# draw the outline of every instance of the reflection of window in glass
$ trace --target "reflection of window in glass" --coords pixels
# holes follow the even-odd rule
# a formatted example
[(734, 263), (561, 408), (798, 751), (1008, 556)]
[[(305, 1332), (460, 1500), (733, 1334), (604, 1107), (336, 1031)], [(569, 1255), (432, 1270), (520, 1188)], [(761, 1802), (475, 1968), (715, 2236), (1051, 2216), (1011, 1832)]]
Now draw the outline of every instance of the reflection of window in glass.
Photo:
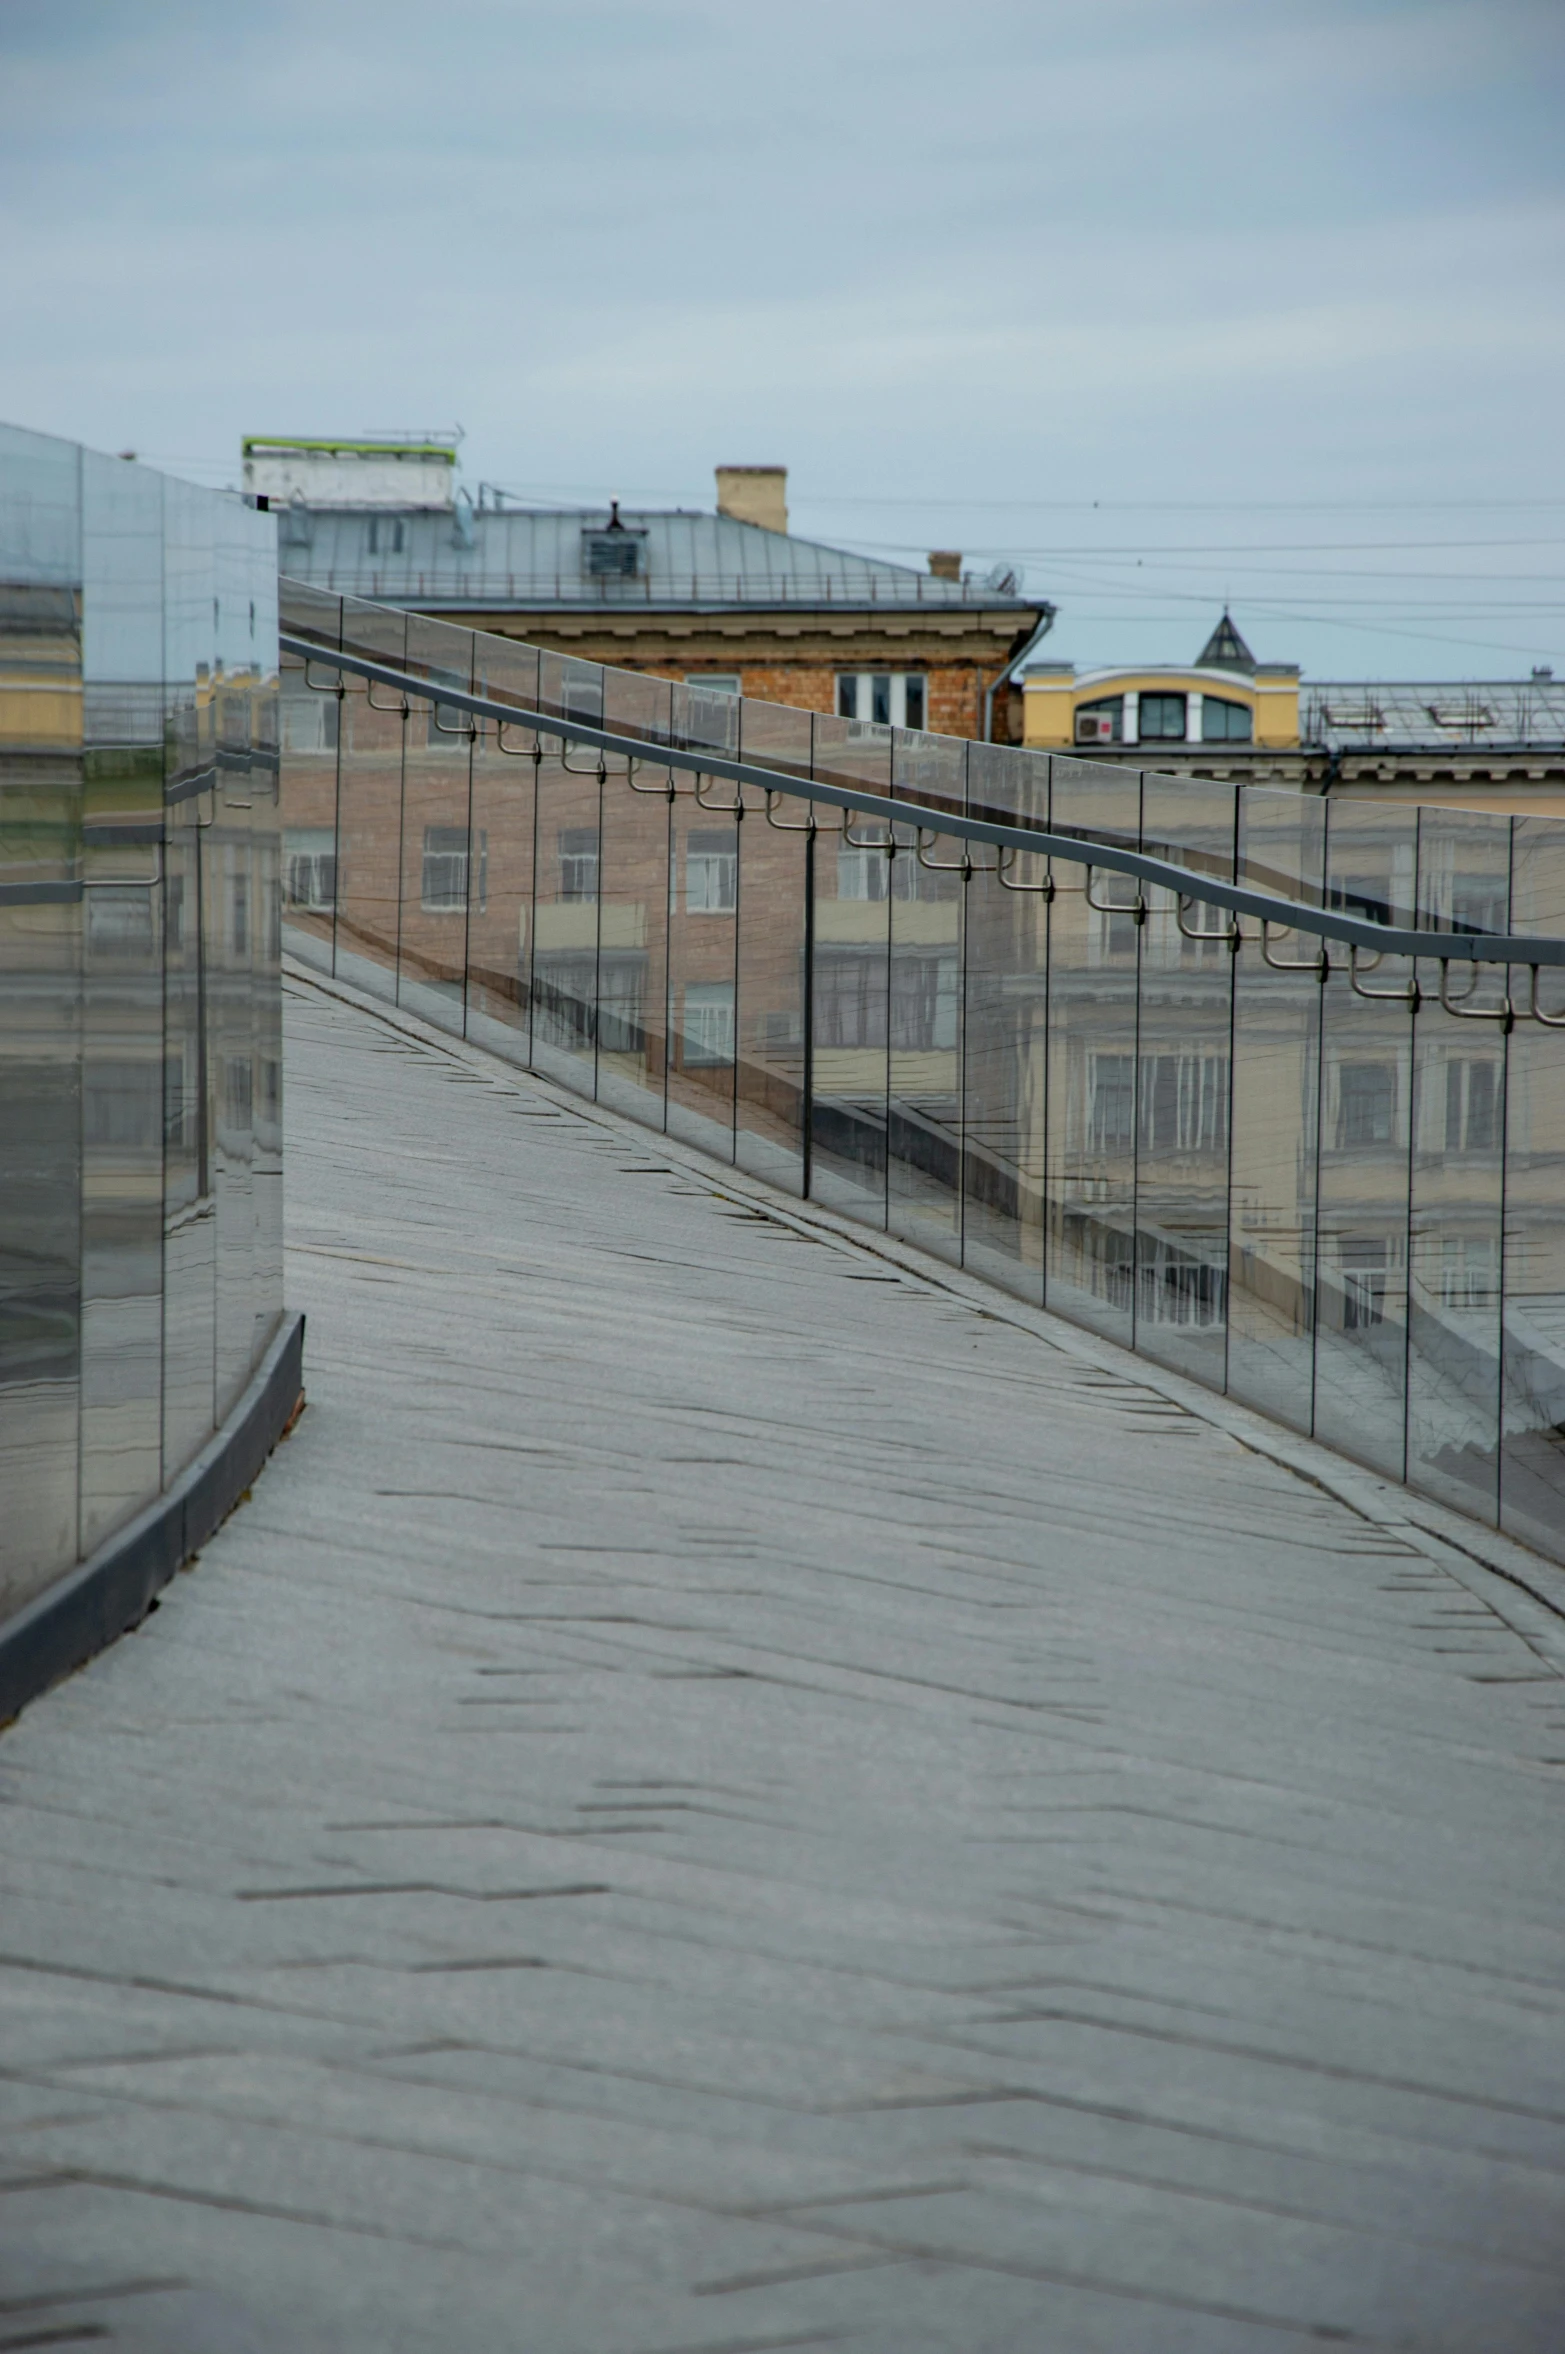
[(1328, 906), (1342, 909), (1370, 920), (1390, 924), (1393, 920), (1390, 882), (1384, 872), (1364, 874), (1350, 874), (1333, 877), (1329, 882), (1326, 897)]
[(402, 517), (391, 515), (371, 516), (369, 524), (368, 546), (370, 554), (401, 554), (405, 546), (405, 527)]
[(1162, 692), (1144, 693), (1139, 696), (1138, 717), (1139, 736), (1142, 741), (1184, 741), (1186, 733), (1186, 699), (1183, 694)]
[(154, 943), (153, 891), (132, 885), (96, 885), (84, 893), (87, 917), (87, 949), (90, 958), (145, 958), (153, 952)]
[(577, 1049), (591, 1042), (597, 989), (597, 965), (594, 955), (560, 956), (538, 956), (533, 981), (535, 1015), (539, 1034), (547, 1043)]
[(644, 1040), (642, 1009), (646, 960), (644, 954), (604, 954), (598, 976), (598, 1039), (605, 1054), (632, 1054), (641, 1052)]
[(1077, 707), (1075, 719), (1075, 739), (1077, 743), (1118, 742), (1123, 739), (1123, 695), (1084, 702)]
[(740, 674), (726, 673), (688, 674), (684, 683), (689, 686), (702, 688), (739, 697), (742, 691)]
[(334, 831), (329, 828), (285, 829), (283, 847), (284, 892), (288, 906), (309, 909), (330, 909), (336, 901), (336, 863)]
[(1499, 1143), (1500, 1085), (1501, 1068), (1497, 1060), (1456, 1058), (1446, 1064), (1445, 1143), (1447, 1151), (1487, 1152), (1497, 1149)]
[(1227, 1148), (1229, 1064), (1226, 1055), (1154, 1054), (1143, 1057), (1141, 1065), (1142, 1145), (1154, 1151), (1187, 1152)]
[(1498, 1245), (1494, 1238), (1445, 1238), (1441, 1240), (1439, 1271), (1439, 1295), (1442, 1308), (1457, 1311), (1481, 1311), (1491, 1309), (1497, 1297), (1499, 1274)]
[(737, 902), (737, 835), (731, 830), (693, 831), (688, 838), (686, 857), (686, 908), (690, 914), (733, 912)]
[(837, 716), (844, 719), (923, 730), (927, 724), (927, 691), (925, 675), (919, 672), (859, 672), (837, 674)]
[(890, 986), (890, 1043), (894, 1049), (925, 1052), (950, 1050), (956, 1043), (957, 1009), (956, 966), (955, 956), (915, 955), (903, 951), (893, 957)]
[(176, 1148), (183, 1147), (186, 1137), (186, 1097), (185, 1062), (183, 1052), (166, 1056), (164, 1064), (164, 1136), (167, 1144)]
[(1349, 1331), (1373, 1329), (1384, 1322), (1384, 1306), (1387, 1284), (1387, 1254), (1384, 1242), (1344, 1240), (1340, 1246), (1343, 1301), (1343, 1329)]
[(165, 897), (165, 915), (167, 946), (172, 951), (182, 950), (185, 943), (184, 923), (185, 905), (185, 876), (181, 873), (169, 873), (166, 878)]
[(1347, 1149), (1387, 1144), (1393, 1140), (1396, 1102), (1396, 1069), (1391, 1062), (1344, 1062), (1339, 1071), (1338, 1147)]
[(304, 689), (294, 693), (285, 692), (281, 700), (282, 750), (296, 754), (314, 754), (336, 749), (338, 729), (338, 702), (335, 696)]
[(1476, 933), (1504, 933), (1507, 929), (1507, 889), (1505, 883), (1491, 876), (1470, 875), (1455, 877), (1450, 889), (1448, 914), (1442, 918), (1438, 906), (1433, 913), (1451, 930), (1472, 930)]
[(561, 683), (563, 715), (593, 726), (602, 726), (604, 711), (603, 673), (600, 666), (577, 659), (567, 659)]
[[(469, 836), (466, 828), (447, 826), (429, 826), (424, 829), (421, 882), (421, 908), (430, 912), (467, 910), (469, 883)], [(481, 913), (485, 909), (487, 896), (487, 834), (480, 831), (478, 855), (478, 906)]]
[(84, 1146), (108, 1149), (148, 1149), (158, 1145), (158, 1065), (156, 1061), (112, 1060), (91, 1056), (83, 1065), (82, 1132)]
[[(904, 844), (893, 859), (882, 844), (866, 840), (858, 846), (840, 846), (837, 855), (837, 897), (883, 904), (888, 897), (900, 902), (938, 902), (951, 900), (959, 896), (960, 875), (948, 868), (924, 868), (911, 848)], [(884, 831), (862, 826), (861, 834)]]
[(684, 1060), (686, 1067), (708, 1067), (733, 1061), (734, 1026), (734, 984), (730, 982), (688, 983), (684, 991)]
[(561, 901), (595, 903), (598, 897), (599, 867), (599, 836), (596, 828), (567, 828), (560, 831), (558, 838)]
[(1130, 1150), (1133, 1142), (1135, 1110), (1135, 1059), (1133, 1055), (1094, 1053), (1088, 1057), (1088, 1149), (1100, 1153)]
[(1162, 1240), (1154, 1241), (1148, 1253), (1144, 1238), (1137, 1311), (1144, 1321), (1168, 1325), (1207, 1328), (1221, 1323), (1226, 1308), (1226, 1272), (1220, 1265), (1194, 1258)]
[(249, 879), (247, 874), (240, 872), (231, 875), (231, 944), (236, 957), (248, 955), (250, 943), (249, 908)]
[(1253, 714), (1249, 706), (1206, 693), (1202, 698), (1201, 717), (1201, 735), (1204, 742), (1249, 742), (1253, 740)]
[(253, 1093), (253, 1066), (249, 1057), (230, 1056), (225, 1059), (223, 1105), (225, 1122), (231, 1129), (245, 1130), (251, 1126)]
[(886, 1040), (887, 974), (884, 950), (880, 952), (818, 952), (815, 968), (814, 1033), (817, 1047), (885, 1047)]

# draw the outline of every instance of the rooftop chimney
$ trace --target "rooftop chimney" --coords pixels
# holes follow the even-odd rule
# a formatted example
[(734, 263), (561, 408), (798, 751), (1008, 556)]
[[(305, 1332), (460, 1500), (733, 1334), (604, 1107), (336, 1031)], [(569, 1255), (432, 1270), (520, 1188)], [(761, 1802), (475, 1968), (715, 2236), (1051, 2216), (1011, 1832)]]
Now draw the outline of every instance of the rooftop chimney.
[(788, 528), (786, 497), (787, 468), (776, 466), (720, 466), (715, 469), (718, 513), (786, 535)]
[(928, 561), (930, 574), (937, 579), (959, 583), (961, 577), (962, 556), (960, 551), (936, 550), (929, 553)]

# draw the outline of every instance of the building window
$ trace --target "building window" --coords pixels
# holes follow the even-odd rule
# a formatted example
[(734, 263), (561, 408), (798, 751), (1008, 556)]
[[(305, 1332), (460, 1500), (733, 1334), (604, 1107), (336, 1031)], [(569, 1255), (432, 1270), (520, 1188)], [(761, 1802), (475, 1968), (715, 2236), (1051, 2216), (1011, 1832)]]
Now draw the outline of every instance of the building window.
[(1186, 698), (1183, 694), (1166, 692), (1144, 693), (1139, 696), (1138, 726), (1140, 741), (1184, 742), (1186, 735)]
[(236, 958), (248, 956), (250, 951), (249, 896), (249, 879), (247, 873), (237, 872), (231, 875), (231, 944)]
[(737, 697), (742, 693), (741, 675), (732, 673), (704, 673), (687, 675), (684, 682), (687, 686), (705, 689), (712, 692), (728, 694)]
[(1500, 1140), (1501, 1066), (1497, 1060), (1458, 1058), (1446, 1063), (1445, 1145), (1448, 1152), (1490, 1152), (1498, 1149)]
[(336, 866), (335, 837), (331, 828), (286, 830), (284, 836), (283, 876), (285, 903), (294, 908), (330, 910), (336, 901)]
[(1203, 742), (1249, 742), (1253, 740), (1253, 713), (1248, 705), (1208, 694), (1203, 696), (1201, 710), (1201, 734)]
[(642, 572), (642, 552), (645, 535), (638, 531), (631, 531), (619, 522), (616, 514), (610, 525), (604, 529), (583, 533), (584, 568), (590, 577), (608, 580), (635, 578)]
[(301, 695), (285, 692), (281, 700), (282, 750), (294, 754), (313, 754), (336, 750), (338, 734), (338, 705), (336, 696), (305, 690)]
[[(466, 828), (447, 826), (431, 826), (424, 828), (421, 885), (421, 907), (428, 912), (461, 912), (467, 909), (469, 890), (469, 836)], [(481, 913), (485, 909), (487, 896), (487, 833), (478, 834), (478, 906)]]
[(560, 830), (558, 837), (560, 877), (559, 898), (565, 902), (595, 903), (598, 897), (599, 881), (599, 836), (596, 828), (569, 828)]
[(859, 672), (837, 674), (837, 716), (844, 719), (923, 730), (927, 725), (927, 682), (922, 672)]
[(1499, 1245), (1491, 1238), (1448, 1238), (1442, 1238), (1439, 1271), (1439, 1293), (1442, 1310), (1459, 1312), (1491, 1311), (1497, 1301), (1499, 1280)]
[(734, 986), (731, 982), (687, 983), (684, 993), (684, 1062), (686, 1067), (712, 1067), (732, 1063), (734, 1039)]
[(368, 544), (370, 554), (402, 554), (405, 547), (405, 527), (402, 517), (391, 515), (381, 515), (370, 518)]
[(686, 907), (689, 914), (732, 913), (736, 907), (738, 873), (737, 832), (730, 829), (693, 832), (688, 839), (686, 855)]
[(1383, 1242), (1345, 1240), (1341, 1245), (1341, 1277), (1343, 1301), (1343, 1330), (1368, 1332), (1384, 1322), (1388, 1270), (1386, 1246)]
[(1364, 1148), (1389, 1144), (1393, 1141), (1396, 1107), (1396, 1070), (1392, 1062), (1347, 1062), (1340, 1067), (1337, 1142), (1342, 1149)]
[(1124, 696), (1114, 696), (1082, 703), (1076, 709), (1074, 734), (1076, 743), (1119, 742), (1123, 740)]
[(1136, 1065), (1134, 1055), (1095, 1053), (1088, 1057), (1088, 1150), (1095, 1153), (1130, 1152), (1134, 1138)]
[(1143, 1146), (1152, 1151), (1185, 1153), (1226, 1150), (1228, 1130), (1229, 1061), (1225, 1055), (1155, 1054), (1143, 1057), (1141, 1065), (1141, 1114)]
[[(864, 842), (839, 848), (837, 855), (837, 898), (882, 903), (890, 898), (900, 902), (918, 901), (935, 902), (956, 899), (960, 890), (960, 874), (952, 868), (937, 869), (922, 867), (913, 851), (905, 845), (891, 858), (884, 847), (874, 842)], [(865, 831), (884, 833), (884, 828), (861, 828)]]

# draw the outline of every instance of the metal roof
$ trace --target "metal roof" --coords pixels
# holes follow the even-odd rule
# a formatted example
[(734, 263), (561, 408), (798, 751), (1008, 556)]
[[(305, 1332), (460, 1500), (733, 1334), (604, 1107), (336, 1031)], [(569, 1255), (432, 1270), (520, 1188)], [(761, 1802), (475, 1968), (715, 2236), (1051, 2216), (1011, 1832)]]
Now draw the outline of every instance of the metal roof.
[(589, 571), (589, 542), (611, 531), (606, 509), (474, 509), (460, 499), (453, 510), (291, 509), (280, 515), (279, 551), (282, 570), (319, 588), (389, 603), (473, 608), (491, 605), (685, 609), (728, 605), (957, 608), (1037, 614), (1042, 602), (982, 580), (946, 581), (909, 566), (858, 555), (708, 511), (620, 511), (619, 521), (642, 550), (635, 577)]
[(1301, 692), (1300, 735), (1302, 743), (1336, 750), (1565, 747), (1565, 681), (1534, 679), (1510, 682), (1312, 682)]

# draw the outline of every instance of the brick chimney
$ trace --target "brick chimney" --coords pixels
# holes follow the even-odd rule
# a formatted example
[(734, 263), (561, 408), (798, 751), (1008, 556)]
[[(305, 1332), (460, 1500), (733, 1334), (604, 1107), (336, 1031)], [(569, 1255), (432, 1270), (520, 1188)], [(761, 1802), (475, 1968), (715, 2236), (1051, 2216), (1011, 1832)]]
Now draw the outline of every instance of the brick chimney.
[(787, 468), (776, 466), (719, 466), (715, 469), (718, 513), (786, 535), (789, 526), (786, 499)]
[(937, 579), (959, 583), (961, 578), (962, 556), (960, 551), (936, 550), (929, 553), (928, 561), (930, 574)]

